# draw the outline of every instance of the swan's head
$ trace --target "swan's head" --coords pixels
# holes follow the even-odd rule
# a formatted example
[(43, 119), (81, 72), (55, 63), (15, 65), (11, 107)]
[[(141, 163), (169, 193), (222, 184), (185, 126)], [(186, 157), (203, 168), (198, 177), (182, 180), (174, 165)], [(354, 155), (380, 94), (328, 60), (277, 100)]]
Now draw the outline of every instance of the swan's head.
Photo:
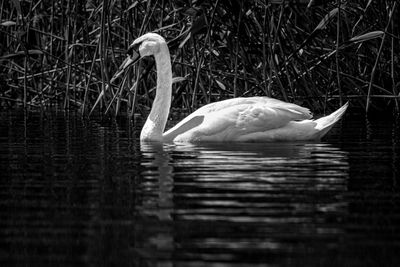
[(140, 37), (135, 40), (134, 41), (129, 47), (127, 52), (128, 56), (134, 57), (137, 53), (141, 59), (141, 57), (142, 57), (154, 55), (160, 52), (160, 48), (161, 46), (166, 44), (165, 39), (159, 35), (155, 33), (146, 33)]
[(128, 48), (127, 53), (127, 57), (120, 67), (117, 73), (113, 77), (111, 82), (117, 78), (128, 69), (128, 67), (132, 65), (136, 62), (143, 57), (154, 55), (160, 52), (162, 46), (166, 46), (166, 42), (164, 38), (159, 35), (155, 33), (147, 33), (134, 40), (133, 42)]

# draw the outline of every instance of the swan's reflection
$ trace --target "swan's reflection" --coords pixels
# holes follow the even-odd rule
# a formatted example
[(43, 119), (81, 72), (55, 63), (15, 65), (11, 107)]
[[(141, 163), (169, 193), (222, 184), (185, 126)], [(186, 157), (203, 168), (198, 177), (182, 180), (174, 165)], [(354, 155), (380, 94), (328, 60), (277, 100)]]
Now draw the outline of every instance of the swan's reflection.
[[(331, 222), (342, 220), (347, 208), (342, 196), (347, 189), (348, 169), (348, 154), (339, 148), (327, 143), (303, 143), (245, 144), (168, 144), (142, 143), (141, 147), (144, 182), (143, 190), (153, 192), (137, 208), (139, 221), (136, 230), (139, 237), (136, 246), (140, 248), (140, 255), (145, 258), (161, 259), (173, 255), (187, 259), (195, 255), (200, 260), (216, 257), (214, 250), (224, 251), (228, 261), (238, 260), (242, 255), (237, 252), (252, 250), (255, 255), (278, 250), (289, 251), (296, 248), (296, 244), (301, 243), (311, 235), (327, 238), (326, 242), (335, 242), (344, 232), (340, 225)], [(281, 241), (284, 236), (294, 242)]]
[(172, 193), (173, 185), (173, 168), (170, 163), (171, 157), (168, 151), (164, 151), (164, 144), (156, 142), (141, 142), (140, 148), (142, 155), (143, 159), (142, 164), (146, 171), (148, 168), (157, 170), (152, 172), (155, 176), (156, 181), (158, 190), (157, 204), (155, 209), (150, 211), (155, 213), (160, 220), (171, 220), (171, 212), (173, 208), (173, 197)]

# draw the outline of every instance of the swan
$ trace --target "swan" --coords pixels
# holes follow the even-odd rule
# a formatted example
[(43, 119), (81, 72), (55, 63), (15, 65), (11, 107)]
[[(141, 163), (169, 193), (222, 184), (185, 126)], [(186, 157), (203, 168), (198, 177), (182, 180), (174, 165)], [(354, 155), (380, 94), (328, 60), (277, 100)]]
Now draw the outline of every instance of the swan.
[(295, 104), (285, 102), (269, 97), (240, 97), (207, 104), (189, 115), (168, 131), (164, 132), (171, 104), (172, 84), (172, 76), (170, 54), (166, 41), (163, 37), (155, 33), (147, 33), (134, 40), (127, 50), (127, 57), (113, 78), (114, 80), (127, 70), (131, 65), (143, 57), (154, 56), (156, 65), (157, 77), (156, 95), (150, 112), (140, 134), (140, 140), (146, 142), (186, 142), (190, 143), (197, 142), (255, 142), (294, 141), (319, 140), (324, 136), (344, 114), (348, 106), (348, 102), (330, 115), (313, 120), (310, 110)]

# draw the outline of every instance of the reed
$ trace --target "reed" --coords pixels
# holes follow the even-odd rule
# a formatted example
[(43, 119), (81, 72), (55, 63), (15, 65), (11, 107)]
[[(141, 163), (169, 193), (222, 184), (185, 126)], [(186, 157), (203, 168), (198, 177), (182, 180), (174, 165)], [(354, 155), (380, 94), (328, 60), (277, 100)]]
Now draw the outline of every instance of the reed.
[(83, 115), (96, 112), (130, 116), (137, 112), (146, 112), (154, 99), (156, 76), (153, 59), (147, 59), (123, 80), (110, 84), (110, 79), (125, 56), (125, 49), (136, 37), (150, 30), (162, 34), (169, 43), (173, 62), (174, 82), (173, 106), (179, 110), (190, 110), (209, 102), (240, 96), (266, 95), (308, 106), (320, 111), (337, 107), (339, 103), (351, 98), (353, 106), (369, 109), (399, 108), (400, 95), (399, 90), (399, 39), (398, 6), (396, 0), (376, 1), (330, 1), (324, 4), (313, 1), (254, 0), (250, 1), (204, 1), (138, 0), (132, 1), (110, 0), (63, 1), (37, 0), (27, 1), (9, 0), (0, 3), (0, 102), (3, 109), (11, 108), (22, 105), (28, 108), (41, 108), (53, 105), (66, 109), (78, 109)]

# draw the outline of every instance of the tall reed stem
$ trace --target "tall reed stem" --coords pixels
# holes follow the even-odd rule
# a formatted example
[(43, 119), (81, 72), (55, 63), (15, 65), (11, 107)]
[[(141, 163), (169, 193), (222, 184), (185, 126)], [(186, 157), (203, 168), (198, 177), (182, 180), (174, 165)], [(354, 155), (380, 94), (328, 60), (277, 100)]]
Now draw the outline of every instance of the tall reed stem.
[(338, 12), (337, 16), (336, 33), (336, 53), (335, 57), (336, 61), (336, 74), (337, 84), (339, 92), (340, 100), (340, 105), (343, 105), (342, 92), (341, 84), (340, 69), (339, 55), (340, 39), (340, 33), (341, 13), (341, 0), (337, 0), (337, 4)]
[(396, 0), (393, 4), (392, 9), (390, 10), (388, 22), (385, 28), (385, 29), (380, 45), (376, 59), (373, 67), (372, 70), (369, 84), (367, 97), (366, 104), (366, 112), (368, 112), (370, 104), (370, 98), (373, 84), (377, 66), (381, 55), (383, 50), (383, 46), (386, 38), (389, 26), (391, 25), (392, 17), (396, 8), (397, 2)]

